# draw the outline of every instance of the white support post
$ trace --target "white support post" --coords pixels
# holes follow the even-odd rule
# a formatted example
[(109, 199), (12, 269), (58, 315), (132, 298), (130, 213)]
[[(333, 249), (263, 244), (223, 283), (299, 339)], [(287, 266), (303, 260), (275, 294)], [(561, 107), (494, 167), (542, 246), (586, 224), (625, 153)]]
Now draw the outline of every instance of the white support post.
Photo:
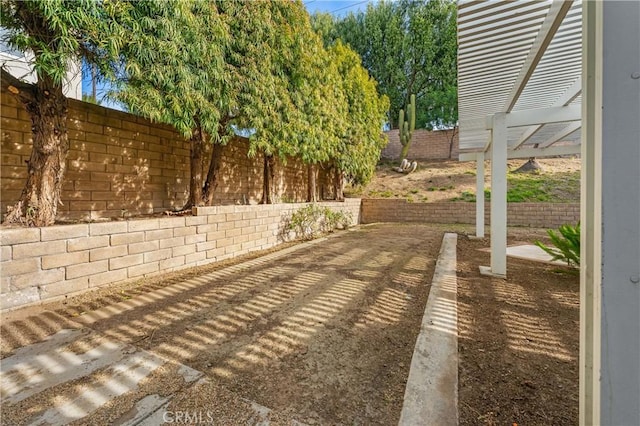
[(485, 211), (484, 188), (485, 171), (484, 164), (484, 152), (478, 152), (476, 158), (476, 238), (484, 238), (485, 234)]
[(580, 356), (579, 387), (579, 422), (581, 426), (599, 424), (600, 395), (599, 391), (600, 357), (600, 318), (601, 250), (601, 191), (602, 170), (601, 166), (602, 148), (601, 110), (602, 104), (602, 4), (598, 2), (583, 2), (583, 59), (582, 140), (581, 199), (581, 270), (580, 303)]
[(640, 425), (640, 250), (640, 221), (638, 215), (640, 204), (640, 145), (637, 138), (640, 133), (640, 62), (637, 55), (640, 50), (640, 2), (593, 2), (583, 2), (583, 69), (585, 84), (583, 95), (583, 134), (581, 218), (580, 389), (580, 425)]
[(506, 113), (494, 114), (492, 137), (491, 190), (491, 274), (498, 276), (506, 276), (506, 250), (507, 228), (507, 136)]
[(506, 277), (507, 209), (507, 202), (506, 198), (507, 188), (507, 122), (505, 113), (498, 113), (493, 115), (492, 124), (491, 169), (491, 216), (490, 220), (491, 232), (491, 263), (490, 268), (480, 266), (480, 273), (503, 278)]

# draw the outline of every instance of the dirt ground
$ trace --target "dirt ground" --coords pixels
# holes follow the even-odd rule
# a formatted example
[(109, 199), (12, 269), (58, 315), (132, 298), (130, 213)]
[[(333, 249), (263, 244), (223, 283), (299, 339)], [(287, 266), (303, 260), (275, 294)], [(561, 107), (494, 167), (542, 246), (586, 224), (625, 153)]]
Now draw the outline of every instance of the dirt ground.
[[(489, 264), (488, 240), (469, 240), (464, 234), (472, 228), (461, 226), (398, 224), (365, 226), (298, 249), (289, 244), (286, 254), (274, 249), (272, 258), (244, 257), (240, 270), (238, 260), (107, 288), (56, 303), (3, 315), (1, 331), (2, 359), (9, 358), (18, 348), (42, 341), (62, 329), (74, 329), (85, 337), (68, 347), (80, 353), (107, 341), (125, 345), (125, 352), (145, 350), (168, 361), (141, 382), (136, 391), (114, 398), (76, 424), (112, 424), (134, 408), (134, 403), (146, 395), (174, 396), (168, 410), (193, 410), (207, 406), (215, 416), (215, 424), (256, 424), (255, 411), (268, 407), (263, 416), (273, 424), (398, 424), (410, 363), (443, 233), (458, 230), (459, 408), (461, 425), (525, 425), (578, 424), (578, 319), (579, 279), (566, 268), (509, 258), (507, 281), (480, 276), (477, 266)], [(105, 370), (50, 388), (18, 402), (2, 404), (3, 424), (22, 425), (75, 390), (108, 380)], [(510, 228), (509, 243), (546, 239), (544, 230)], [(107, 312), (121, 302), (148, 300), (135, 307), (92, 322), (84, 319), (96, 312)], [(187, 365), (206, 379), (190, 386), (177, 378)], [(156, 298), (149, 296), (186, 283), (185, 289)]]
[[(347, 188), (345, 192), (354, 196), (358, 196), (374, 198), (405, 198), (413, 202), (434, 202), (451, 201), (456, 198), (463, 196), (465, 192), (475, 193), (476, 171), (475, 162), (462, 162), (455, 160), (435, 160), (420, 162), (416, 171), (410, 174), (401, 174), (391, 169), (397, 164), (382, 163), (377, 166), (376, 173), (371, 182), (365, 188)], [(548, 176), (553, 180), (563, 181), (565, 177), (572, 177), (576, 172), (579, 177), (580, 163), (580, 158), (552, 158), (537, 160), (543, 168), (542, 177)], [(568, 185), (565, 189), (556, 184), (557, 188), (550, 192), (551, 201), (572, 202), (579, 202), (579, 185)], [(525, 160), (509, 160), (508, 165), (509, 170), (515, 170), (527, 161)], [(489, 187), (491, 174), (490, 162), (486, 162), (485, 169), (485, 182)]]
[[(490, 254), (477, 249), (489, 247), (489, 240), (471, 240), (461, 236), (457, 248), (458, 257), (459, 373), (459, 409), (461, 425), (563, 425), (578, 424), (579, 294), (579, 276), (567, 268), (508, 258), (507, 281), (479, 275), (479, 265), (489, 265)], [(533, 242), (536, 238), (543, 239), (545, 232), (526, 229), (509, 229), (509, 244), (519, 241)]]
[[(208, 381), (179, 394), (171, 404), (176, 410), (200, 403), (215, 407), (218, 424), (233, 424), (245, 420), (232, 401), (252, 401), (271, 410), (271, 424), (291, 424), (292, 420), (308, 424), (398, 424), (411, 359), (444, 229), (425, 225), (366, 225), (291, 252), (266, 264), (260, 262), (232, 273), (214, 270), (208, 275), (175, 276), (116, 287), (56, 304), (31, 309), (30, 314), (16, 313), (2, 317), (2, 358), (8, 357), (20, 346), (42, 340), (61, 328), (76, 328), (91, 311), (120, 301), (144, 297), (169, 285), (188, 281), (194, 285), (169, 297), (151, 298), (142, 305), (86, 324), (86, 329), (96, 340), (75, 344), (82, 350), (99, 343), (100, 337), (142, 349), (202, 372)], [(57, 386), (3, 408), (4, 420), (17, 424), (51, 406), (69, 389), (104, 378), (87, 378)], [(125, 394), (114, 399), (77, 424), (104, 424), (114, 422), (120, 414), (132, 409), (135, 395)], [(139, 392), (166, 393), (179, 392), (179, 386), (163, 379), (175, 368), (166, 366), (157, 370), (142, 382)]]

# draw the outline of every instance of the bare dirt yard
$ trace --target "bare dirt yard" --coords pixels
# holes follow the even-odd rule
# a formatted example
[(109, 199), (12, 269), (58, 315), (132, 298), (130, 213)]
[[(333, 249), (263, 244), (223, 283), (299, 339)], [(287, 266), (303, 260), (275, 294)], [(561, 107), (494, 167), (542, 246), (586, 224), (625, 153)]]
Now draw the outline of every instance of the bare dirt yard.
[[(398, 164), (390, 163), (382, 163), (377, 167), (375, 176), (369, 184), (363, 187), (345, 189), (348, 195), (372, 198), (404, 198), (411, 202), (475, 201), (476, 170), (475, 162), (461, 162), (454, 160), (421, 161), (416, 171), (410, 174), (402, 174), (391, 169)], [(552, 158), (537, 160), (544, 170), (534, 173), (508, 173), (508, 201), (525, 202), (580, 202), (580, 158)], [(526, 162), (526, 160), (510, 160), (507, 165), (512, 172)], [(486, 188), (490, 188), (490, 162), (486, 162), (485, 178)]]
[[(461, 425), (565, 425), (578, 424), (579, 293), (579, 277), (575, 270), (560, 266), (508, 258), (507, 280), (487, 277), (479, 274), (479, 265), (489, 265), (490, 253), (478, 249), (489, 247), (489, 240), (472, 240), (460, 236), (457, 248), (458, 255), (459, 375), (459, 409)], [(546, 239), (544, 231), (512, 227), (509, 231), (509, 244)]]
[(155, 408), (171, 412), (205, 410), (213, 424), (254, 424), (266, 419), (273, 424), (291, 424), (292, 420), (308, 424), (397, 424), (414, 347), (445, 226), (393, 224), (365, 226), (301, 246), (290, 247), (244, 263), (226, 265), (102, 289), (83, 296), (2, 316), (3, 400), (3, 424), (16, 425), (58, 421), (75, 424), (120, 424), (139, 417), (141, 411)]

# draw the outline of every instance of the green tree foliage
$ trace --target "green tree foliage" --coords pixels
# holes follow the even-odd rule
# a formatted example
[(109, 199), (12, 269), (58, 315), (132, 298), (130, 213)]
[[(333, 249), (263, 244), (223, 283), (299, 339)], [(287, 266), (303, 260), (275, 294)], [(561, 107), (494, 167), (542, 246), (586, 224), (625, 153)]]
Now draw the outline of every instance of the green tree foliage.
[(221, 117), (226, 114), (229, 103), (223, 55), (229, 36), (226, 22), (209, 2), (183, 0), (147, 1), (141, 0), (131, 2), (133, 20), (138, 25), (131, 30), (130, 41), (122, 49), (123, 60), (122, 73), (117, 76), (114, 96), (128, 107), (131, 112), (145, 116), (155, 121), (170, 124), (190, 141), (191, 172), (190, 179), (190, 195), (185, 208), (203, 204), (204, 155), (207, 136), (216, 144), (223, 145), (228, 139), (218, 133)]
[[(335, 72), (319, 39), (312, 29), (306, 11), (301, 2), (240, 2), (242, 16), (235, 17), (236, 23), (232, 32), (231, 63), (236, 72), (234, 81), (239, 83), (235, 91), (238, 95), (234, 122), (238, 127), (252, 129), (251, 144), (251, 155), (262, 152), (280, 157), (298, 156), (307, 162), (325, 161), (331, 152), (329, 141), (323, 147), (322, 139), (331, 134), (324, 132), (321, 125), (337, 120), (332, 110), (333, 101), (331, 97), (335, 88)], [(221, 5), (229, 4), (222, 0)]]
[[(220, 159), (220, 149), (238, 129), (250, 131), (250, 156), (264, 156), (266, 169), (273, 166), (273, 157), (284, 159), (296, 156), (311, 165), (326, 161), (333, 155), (344, 116), (338, 113), (336, 105), (343, 105), (336, 68), (330, 61), (317, 34), (312, 30), (308, 15), (301, 2), (251, 2), (228, 0), (215, 2), (177, 1), (171, 2), (133, 2), (135, 9), (145, 16), (154, 16), (153, 26), (139, 32), (140, 42), (131, 44), (126, 56), (125, 74), (117, 96), (133, 111), (174, 126), (191, 140), (192, 167), (190, 199), (185, 207), (211, 203)], [(204, 141), (209, 136), (214, 147), (206, 176), (202, 167)], [(271, 197), (266, 192), (263, 202), (269, 202)], [(273, 173), (265, 171), (265, 179)], [(270, 185), (265, 182), (265, 193)]]
[(323, 42), (325, 46), (329, 46), (333, 44), (339, 37), (337, 33), (336, 22), (336, 18), (332, 15), (328, 13), (316, 12), (311, 17), (311, 21), (312, 27), (316, 33), (322, 37)]
[(63, 182), (69, 145), (66, 119), (67, 115), (67, 100), (62, 92), (63, 81), (70, 63), (83, 59), (107, 72), (109, 65), (118, 57), (119, 49), (126, 40), (126, 32), (115, 23), (114, 17), (127, 13), (128, 5), (115, 2), (84, 0), (68, 1), (56, 0), (3, 0), (0, 4), (0, 23), (7, 31), (3, 41), (17, 50), (28, 52), (33, 59), (31, 64), (37, 76), (37, 84), (31, 85), (20, 81), (2, 69), (2, 86), (23, 104), (31, 117), (33, 133), (33, 145), (28, 165), (27, 181), (19, 199), (6, 216), (3, 223), (18, 223), (34, 226), (46, 226), (54, 223)]
[(368, 4), (366, 11), (348, 15), (342, 19), (334, 21), (319, 13), (313, 16), (314, 27), (321, 32), (326, 43), (331, 45), (338, 37), (361, 55), (365, 67), (378, 82), (380, 92), (388, 96), (390, 101), (389, 121), (394, 129), (398, 126), (397, 119), (399, 111), (408, 103), (410, 94), (415, 93), (417, 102), (417, 127), (422, 128), (431, 128), (435, 126), (454, 126), (457, 121), (457, 66), (456, 11), (454, 2), (446, 0), (403, 0), (392, 2), (383, 0), (375, 4)]
[[(250, 139), (250, 154), (264, 153), (266, 159), (274, 155), (283, 160), (294, 155), (309, 165), (309, 201), (315, 200), (316, 195), (315, 182), (316, 168), (319, 163), (326, 162), (334, 156), (340, 139), (345, 117), (341, 112), (344, 107), (344, 96), (340, 87), (340, 77), (319, 36), (314, 32), (304, 6), (299, 2), (267, 2), (262, 5), (268, 9), (270, 19), (260, 19), (260, 22), (243, 23), (241, 29), (249, 33), (248, 43), (235, 50), (245, 51), (258, 48), (260, 52), (242, 56), (244, 64), (239, 70), (255, 70), (249, 77), (249, 85), (254, 91), (247, 94), (240, 105), (242, 112), (237, 122), (245, 128), (252, 128), (254, 132)], [(253, 31), (258, 25), (269, 38), (256, 40)], [(247, 7), (259, 7), (260, 3), (242, 3)], [(266, 57), (264, 61), (255, 62), (258, 54)], [(265, 194), (270, 190), (265, 184)], [(255, 13), (250, 18), (256, 20)], [(268, 196), (262, 200), (268, 202)]]
[(346, 121), (334, 160), (336, 171), (336, 192), (338, 199), (342, 198), (342, 180), (343, 176), (352, 182), (362, 184), (368, 182), (372, 177), (382, 149), (386, 143), (386, 138), (382, 135), (381, 131), (389, 105), (388, 98), (378, 94), (375, 80), (370, 77), (367, 70), (363, 68), (359, 55), (347, 46), (338, 41), (330, 49), (331, 60), (338, 67), (338, 72), (341, 77), (342, 89), (346, 99), (345, 107)]

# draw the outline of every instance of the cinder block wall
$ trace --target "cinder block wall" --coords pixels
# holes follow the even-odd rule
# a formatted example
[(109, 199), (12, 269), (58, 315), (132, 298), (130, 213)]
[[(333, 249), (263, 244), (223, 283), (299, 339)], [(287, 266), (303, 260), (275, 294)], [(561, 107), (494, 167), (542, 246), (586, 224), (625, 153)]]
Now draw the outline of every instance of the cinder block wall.
[[(130, 217), (183, 207), (188, 194), (190, 163), (188, 142), (169, 126), (153, 123), (141, 117), (70, 99), (68, 119), (70, 146), (62, 196), (63, 205), (59, 206), (58, 219), (68, 220)], [(9, 93), (1, 92), (1, 140), (0, 210), (4, 215), (7, 207), (17, 200), (26, 181), (27, 161), (31, 152), (31, 123), (27, 112)], [(236, 137), (224, 149), (219, 182), (214, 195), (216, 205), (258, 203), (262, 197), (263, 157), (248, 158), (248, 140)], [(296, 159), (289, 159), (286, 164), (276, 163), (273, 193), (275, 200), (305, 201), (307, 193), (307, 177), (306, 166)], [(327, 170), (320, 168), (318, 179), (319, 194), (331, 194), (331, 177)], [(205, 158), (205, 174), (208, 167), (208, 158)]]
[[(62, 195), (63, 205), (59, 206), (58, 219), (95, 219), (103, 217), (118, 217), (124, 214), (146, 214), (182, 206), (187, 195), (189, 171), (189, 147), (187, 142), (168, 126), (154, 124), (137, 116), (70, 99), (68, 119), (70, 146)], [(2, 92), (2, 148), (1, 203), (2, 213), (6, 213), (6, 207), (16, 201), (25, 183), (27, 170), (25, 162), (29, 159), (32, 141), (30, 119), (23, 107), (10, 94)]]
[[(421, 203), (410, 203), (405, 200), (395, 199), (362, 199), (362, 223), (389, 222), (407, 222), (450, 223), (475, 224), (475, 203), (461, 202)], [(563, 224), (576, 224), (580, 218), (580, 205), (576, 203), (565, 204), (555, 203), (508, 203), (507, 222), (509, 226), (517, 226), (543, 228), (556, 228)], [(490, 205), (486, 202), (485, 209), (485, 223), (489, 225), (490, 217)]]
[[(130, 220), (33, 228), (0, 228), (1, 258), (0, 266), (1, 286), (0, 308), (4, 310), (50, 300), (85, 291), (90, 288), (210, 263), (245, 254), (251, 251), (270, 248), (282, 242), (282, 233), (287, 219), (292, 213), (307, 204), (276, 204), (249, 206), (224, 206), (195, 208), (192, 216)], [(360, 222), (360, 199), (348, 199), (344, 202), (322, 203), (330, 208), (351, 213), (354, 225)]]
[[(458, 130), (443, 130), (431, 131), (420, 129), (414, 131), (411, 144), (408, 155), (408, 158), (412, 160), (422, 160), (445, 159), (450, 158), (449, 153), (453, 135), (453, 144), (451, 158), (457, 159), (459, 143), (458, 134)], [(399, 138), (399, 131), (397, 129), (386, 132), (389, 140), (388, 144), (383, 150), (381, 154), (381, 158), (395, 160), (399, 158), (402, 147)]]

